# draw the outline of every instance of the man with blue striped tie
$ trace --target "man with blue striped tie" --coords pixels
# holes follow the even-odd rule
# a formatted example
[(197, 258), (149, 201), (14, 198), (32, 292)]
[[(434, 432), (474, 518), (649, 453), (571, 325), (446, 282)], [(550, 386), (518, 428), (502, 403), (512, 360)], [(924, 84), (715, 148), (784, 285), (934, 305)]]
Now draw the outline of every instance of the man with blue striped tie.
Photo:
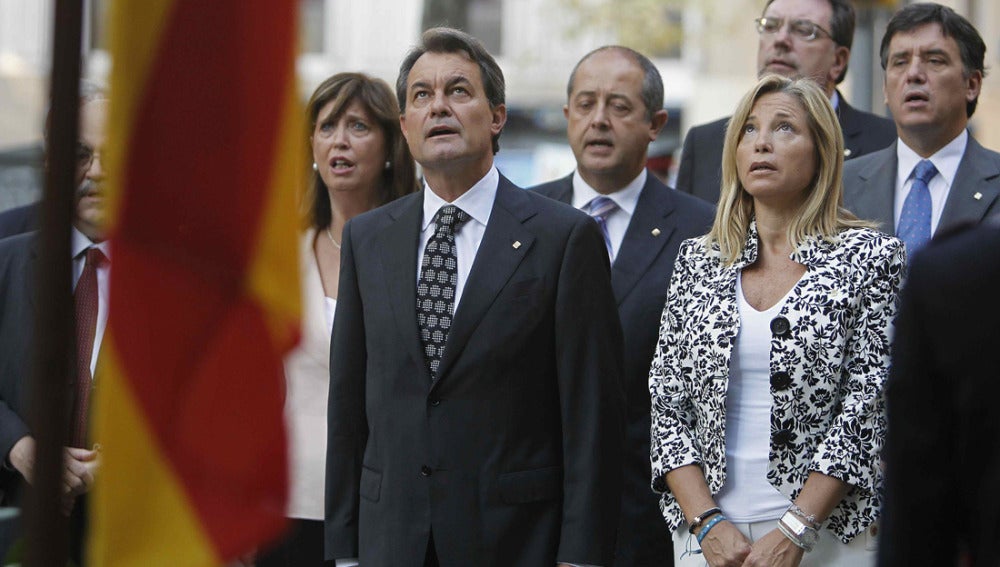
[(844, 205), (859, 217), (879, 221), (886, 231), (892, 231), (904, 241), (910, 254), (922, 247), (932, 236), (962, 225), (979, 222), (1000, 210), (1000, 154), (983, 148), (967, 131), (968, 122), (976, 107), (983, 81), (985, 44), (976, 29), (964, 18), (947, 7), (930, 2), (904, 6), (889, 22), (881, 44), (881, 62), (885, 71), (884, 84), (885, 97), (896, 124), (898, 141), (887, 149), (846, 162), (844, 170)]
[(623, 465), (624, 484), (615, 560), (615, 567), (666, 566), (672, 565), (671, 536), (659, 511), (658, 498), (650, 488), (650, 399), (647, 386), (649, 369), (673, 264), (681, 241), (707, 232), (712, 220), (712, 206), (701, 200), (667, 187), (646, 171), (647, 149), (667, 121), (667, 111), (663, 109), (663, 84), (656, 67), (644, 56), (626, 47), (606, 46), (589, 53), (577, 65), (569, 78), (569, 99), (564, 111), (568, 121), (568, 137), (578, 164), (575, 172), (564, 178), (538, 186), (534, 190), (587, 212), (599, 224), (612, 264), (611, 281), (625, 338), (625, 371), (623, 375), (628, 420)]

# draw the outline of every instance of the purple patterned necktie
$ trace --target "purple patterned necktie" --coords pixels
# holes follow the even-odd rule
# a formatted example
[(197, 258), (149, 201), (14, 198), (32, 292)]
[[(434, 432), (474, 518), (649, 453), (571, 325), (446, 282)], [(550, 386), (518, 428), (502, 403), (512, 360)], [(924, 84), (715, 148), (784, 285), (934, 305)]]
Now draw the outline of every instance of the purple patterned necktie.
[(450, 204), (439, 209), (434, 218), (435, 231), (425, 247), (417, 289), (417, 322), (424, 354), (432, 379), (436, 381), (438, 368), (442, 358), (447, 337), (452, 321), (457, 283), (457, 259), (455, 251), (455, 232), (471, 218), (467, 213)]

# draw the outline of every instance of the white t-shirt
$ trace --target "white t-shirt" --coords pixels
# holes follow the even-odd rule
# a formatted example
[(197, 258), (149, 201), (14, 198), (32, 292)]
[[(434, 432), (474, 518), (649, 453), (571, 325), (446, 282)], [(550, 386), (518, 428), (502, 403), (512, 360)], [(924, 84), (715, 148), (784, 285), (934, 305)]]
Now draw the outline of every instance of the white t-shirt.
[(726, 481), (716, 498), (720, 508), (729, 520), (737, 522), (754, 522), (779, 519), (789, 506), (789, 500), (768, 482), (766, 477), (769, 465), (772, 396), (770, 389), (770, 321), (780, 313), (788, 294), (766, 311), (757, 311), (745, 300), (740, 275), (737, 279), (736, 292), (741, 327), (731, 356), (729, 383), (726, 398)]

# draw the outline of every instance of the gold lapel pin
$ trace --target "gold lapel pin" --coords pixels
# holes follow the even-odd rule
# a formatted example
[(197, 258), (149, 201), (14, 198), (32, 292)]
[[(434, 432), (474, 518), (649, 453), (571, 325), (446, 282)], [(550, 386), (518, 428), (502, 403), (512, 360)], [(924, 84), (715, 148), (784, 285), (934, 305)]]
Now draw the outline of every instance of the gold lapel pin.
[(652, 228), (651, 234), (654, 236), (658, 236), (661, 234), (661, 230), (658, 228), (654, 228), (653, 230)]
[(852, 150), (848, 148), (845, 148), (844, 153), (844, 157), (850, 157), (852, 153)]
[(519, 241), (515, 241), (512, 245), (513, 248), (515, 249), (519, 249), (521, 245), (521, 242)]
[(983, 196), (981, 192), (976, 192), (973, 196), (974, 199), (977, 200), (981, 200)]

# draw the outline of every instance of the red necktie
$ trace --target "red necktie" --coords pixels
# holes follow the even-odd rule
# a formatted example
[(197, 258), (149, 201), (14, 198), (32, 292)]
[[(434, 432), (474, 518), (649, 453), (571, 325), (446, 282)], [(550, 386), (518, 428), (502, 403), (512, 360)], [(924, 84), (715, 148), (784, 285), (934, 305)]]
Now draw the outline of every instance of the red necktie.
[(75, 307), (77, 350), (77, 375), (74, 410), (73, 416), (71, 446), (83, 448), (86, 442), (87, 418), (92, 379), (90, 368), (95, 338), (99, 304), (98, 293), (97, 270), (106, 259), (100, 249), (92, 247), (86, 250), (85, 264), (75, 290)]

